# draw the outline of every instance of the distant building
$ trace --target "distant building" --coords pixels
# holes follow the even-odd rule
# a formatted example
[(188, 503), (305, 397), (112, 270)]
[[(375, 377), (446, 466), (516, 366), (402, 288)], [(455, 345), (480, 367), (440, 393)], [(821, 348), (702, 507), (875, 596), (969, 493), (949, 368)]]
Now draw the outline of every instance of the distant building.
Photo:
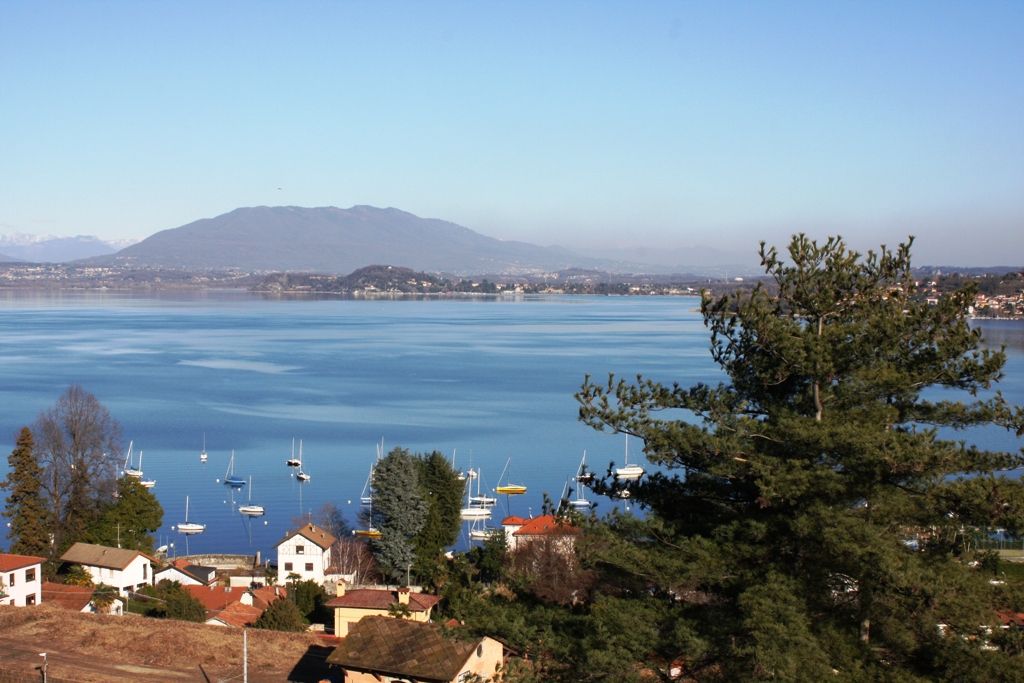
[(336, 596), (325, 604), (334, 610), (334, 635), (338, 637), (346, 637), (351, 626), (367, 616), (376, 616), (391, 617), (393, 609), (404, 607), (408, 612), (408, 619), (418, 622), (429, 622), (433, 607), (441, 600), (438, 596), (422, 593), (414, 593), (408, 587), (395, 590), (383, 589), (359, 589), (347, 590), (344, 581), (338, 580), (336, 584)]
[(122, 615), (124, 611), (124, 601), (120, 598), (112, 598), (105, 608), (98, 607), (95, 600), (96, 588), (89, 586), (81, 586), (48, 582), (43, 582), (42, 587), (43, 601), (48, 604), (52, 604), (71, 611), (83, 613), (100, 613), (114, 615)]
[(236, 588), (220, 586), (202, 586), (191, 585), (182, 587), (188, 594), (202, 604), (206, 612), (206, 624), (233, 627), (241, 627), (250, 625), (255, 622), (273, 601), (287, 596), (286, 589), (278, 587), (269, 587), (252, 590), (245, 588)]
[(170, 565), (155, 572), (153, 581), (154, 585), (162, 580), (177, 582), (183, 586), (192, 585), (208, 586), (216, 582), (216, 568), (190, 564), (187, 560), (174, 560)]
[(460, 683), (471, 680), (494, 680), (503, 662), (503, 647), (499, 642), (488, 637), (467, 641), (444, 638), (440, 626), (406, 620), (375, 616), (367, 616), (352, 626), (346, 638), (327, 658), (327, 664), (343, 669), (346, 683), (379, 683), (383, 681), (399, 681), (441, 683)]
[(46, 560), (40, 557), (14, 554), (0, 553), (0, 605), (29, 606), (42, 602), (42, 564)]
[(527, 519), (514, 516), (505, 517), (501, 523), (505, 534), (508, 550), (513, 552), (522, 548), (531, 543), (541, 540), (553, 542), (564, 551), (571, 552), (575, 546), (575, 537), (580, 533), (580, 529), (561, 518), (549, 514)]
[(293, 532), (289, 532), (277, 545), (278, 563), (278, 572), (277, 581), (278, 585), (286, 585), (291, 575), (297, 575), (300, 581), (311, 580), (323, 585), (330, 562), (330, 549), (337, 539), (328, 532), (310, 523)]
[(104, 584), (117, 588), (120, 594), (124, 595), (152, 584), (154, 560), (140, 551), (123, 549), (78, 542), (73, 545), (60, 557), (62, 561), (80, 565), (90, 576), (95, 584)]

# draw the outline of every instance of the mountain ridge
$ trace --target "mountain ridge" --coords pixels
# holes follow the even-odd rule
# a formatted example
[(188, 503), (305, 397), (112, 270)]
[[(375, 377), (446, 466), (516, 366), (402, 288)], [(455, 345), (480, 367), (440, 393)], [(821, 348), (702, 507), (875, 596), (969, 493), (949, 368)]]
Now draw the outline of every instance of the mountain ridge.
[(428, 272), (448, 272), (456, 274), (487, 272), (511, 273), (551, 270), (580, 265), (602, 266), (601, 260), (582, 257), (560, 247), (541, 247), (523, 242), (496, 240), (449, 221), (419, 217), (394, 207), (380, 208), (358, 204), (346, 210), (336, 207), (241, 207), (212, 218), (205, 218), (157, 233), (110, 256), (88, 259), (95, 263), (202, 269), (235, 268), (257, 271), (285, 270), (348, 273), (371, 263), (386, 263)]

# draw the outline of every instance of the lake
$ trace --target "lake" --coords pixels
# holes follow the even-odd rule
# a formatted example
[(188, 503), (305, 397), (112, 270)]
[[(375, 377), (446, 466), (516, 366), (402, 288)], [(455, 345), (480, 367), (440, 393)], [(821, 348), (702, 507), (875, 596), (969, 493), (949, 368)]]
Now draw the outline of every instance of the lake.
[[(143, 468), (166, 512), (158, 543), (175, 542), (179, 554), (187, 542), (170, 527), (184, 520), (186, 495), (190, 500), (189, 521), (207, 523), (207, 533), (187, 539), (189, 552), (271, 553), (277, 541), (299, 518), (332, 501), (355, 527), (358, 501), (379, 442), (420, 452), (438, 450), (453, 458), (458, 469), (481, 468), (484, 488), (493, 488), (508, 461), (512, 480), (528, 485), (528, 493), (503, 499), (493, 515), (539, 513), (544, 492), (557, 499), (586, 449), (589, 466), (599, 471), (623, 459), (624, 437), (599, 433), (579, 423), (574, 395), (586, 373), (603, 380), (609, 371), (630, 379), (638, 373), (665, 382), (718, 382), (723, 376), (712, 363), (696, 297), (560, 297), (416, 300), (273, 300), (236, 292), (143, 296), (114, 293), (38, 293), (0, 292), (0, 397), (0, 447), (9, 454), (18, 428), (31, 423), (73, 382), (94, 393), (124, 427), (124, 439), (144, 454)], [(1024, 322), (985, 321), (985, 333), (1008, 347), (1010, 359), (1002, 388), (1012, 401), (1024, 404)], [(250, 520), (239, 515), (235, 507), (248, 499), (248, 487), (233, 495), (220, 483), (233, 450), (238, 476), (253, 478), (253, 502), (267, 507), (266, 517)], [(304, 465), (312, 480), (301, 485), (286, 464), (294, 439), (302, 441)], [(205, 436), (209, 461), (198, 461)], [(597, 511), (608, 511), (612, 503), (604, 499)]]

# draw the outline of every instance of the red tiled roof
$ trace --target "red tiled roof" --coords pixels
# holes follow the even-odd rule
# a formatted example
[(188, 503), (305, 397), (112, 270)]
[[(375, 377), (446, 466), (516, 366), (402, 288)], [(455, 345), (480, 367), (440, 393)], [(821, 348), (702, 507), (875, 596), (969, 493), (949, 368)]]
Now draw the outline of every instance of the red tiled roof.
[(249, 606), (237, 602), (229, 605), (220, 611), (212, 612), (208, 612), (207, 618), (220, 620), (229, 626), (240, 628), (251, 625), (258, 620), (265, 610), (264, 608)]
[(289, 531), (278, 544), (286, 541), (296, 535), (300, 535), (317, 545), (322, 549), (329, 549), (337, 540), (333, 535), (322, 529), (310, 523), (293, 532)]
[(1010, 610), (1001, 610), (996, 613), (998, 618), (1003, 624), (1017, 626), (1019, 627), (1024, 626), (1024, 613), (1018, 612), (1014, 612)]
[(572, 525), (559, 519), (553, 515), (544, 515), (531, 519), (512, 535), (519, 536), (558, 535), (574, 535), (580, 532), (579, 528)]
[[(325, 603), (329, 607), (341, 607), (362, 609), (385, 610), (398, 603), (397, 591), (393, 591), (381, 589), (356, 589), (345, 592), (345, 595), (336, 597)], [(412, 612), (418, 612), (427, 611), (437, 604), (441, 598), (435, 595), (420, 593), (410, 593), (408, 609)]]
[(17, 554), (0, 553), (0, 571), (10, 571), (27, 567), (37, 564), (41, 564), (46, 561), (45, 558), (34, 556), (21, 555)]
[(424, 681), (450, 681), (458, 674), (480, 641), (472, 642), (451, 640), (443, 637), (441, 630), (437, 625), (379, 616), (367, 616), (351, 626), (347, 637), (327, 658), (327, 663), (339, 665), (344, 668)]
[(80, 612), (90, 603), (94, 594), (94, 587), (70, 585), (43, 581), (42, 586), (42, 603), (54, 604), (62, 608)]
[(278, 586), (267, 586), (252, 590), (254, 606), (260, 607), (265, 609), (268, 605), (276, 600), (287, 596), (287, 588)]
[(523, 525), (529, 522), (528, 519), (516, 516), (508, 516), (501, 521), (502, 526), (513, 525)]
[(243, 587), (230, 588), (221, 586), (201, 586), (190, 585), (181, 587), (202, 604), (206, 610), (221, 610), (235, 602), (239, 602), (248, 589)]

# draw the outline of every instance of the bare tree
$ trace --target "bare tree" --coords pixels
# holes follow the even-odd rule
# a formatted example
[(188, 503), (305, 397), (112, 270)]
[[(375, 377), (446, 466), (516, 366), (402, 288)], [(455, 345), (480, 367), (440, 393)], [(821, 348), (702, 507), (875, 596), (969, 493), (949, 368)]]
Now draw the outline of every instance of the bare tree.
[(373, 555), (366, 540), (350, 537), (343, 537), (338, 539), (331, 549), (331, 556), (332, 564), (339, 569), (339, 573), (352, 576), (352, 583), (356, 585), (367, 583), (378, 578), (380, 573)]
[(43, 486), (52, 514), (55, 554), (83, 537), (89, 525), (97, 515), (101, 504), (111, 499), (114, 493), (121, 450), (121, 427), (94, 395), (77, 385), (71, 385), (59, 398), (54, 406), (38, 415), (36, 430), (39, 458), (44, 471)]

